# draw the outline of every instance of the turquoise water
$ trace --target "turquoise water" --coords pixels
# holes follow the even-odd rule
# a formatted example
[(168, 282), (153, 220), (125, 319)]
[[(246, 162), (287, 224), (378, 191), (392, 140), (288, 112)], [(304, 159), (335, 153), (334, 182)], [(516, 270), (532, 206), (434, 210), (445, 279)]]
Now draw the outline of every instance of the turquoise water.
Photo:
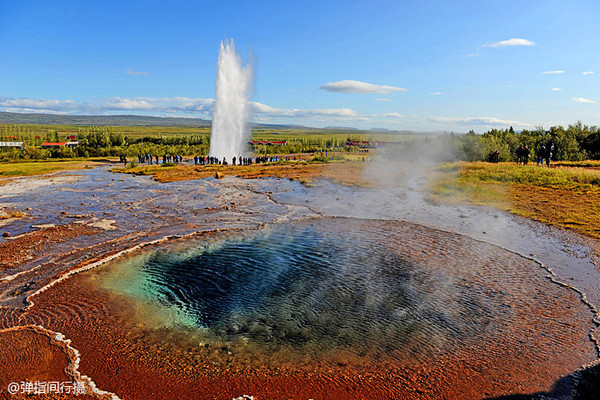
[(316, 356), (330, 350), (347, 350), (358, 356), (392, 354), (430, 355), (451, 348), (453, 344), (481, 332), (486, 326), (480, 317), (489, 315), (491, 305), (480, 296), (467, 293), (460, 280), (452, 273), (416, 261), (414, 249), (402, 245), (401, 237), (410, 233), (410, 226), (374, 221), (334, 218), (283, 224), (225, 239), (166, 246), (124, 261), (103, 278), (105, 287), (152, 305), (156, 324), (163, 326), (179, 326), (196, 329), (214, 340), (249, 343), (274, 351), (283, 347), (313, 352)]

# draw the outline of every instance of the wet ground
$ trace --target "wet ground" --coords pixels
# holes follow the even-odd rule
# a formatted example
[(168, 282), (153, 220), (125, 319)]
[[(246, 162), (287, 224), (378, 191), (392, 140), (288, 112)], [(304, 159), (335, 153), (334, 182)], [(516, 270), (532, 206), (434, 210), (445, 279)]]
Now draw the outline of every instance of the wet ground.
[[(58, 174), (45, 178), (22, 178), (0, 187), (0, 206), (26, 211), (27, 217), (0, 227), (12, 236), (1, 239), (0, 340), (18, 341), (17, 331), (42, 354), (55, 354), (57, 345), (72, 363), (71, 377), (87, 382), (89, 395), (128, 398), (181, 398), (193, 392), (195, 398), (231, 398), (247, 394), (259, 399), (284, 398), (434, 398), (482, 398), (551, 391), (556, 380), (597, 359), (595, 310), (600, 301), (600, 276), (595, 265), (594, 242), (490, 209), (427, 203), (422, 197), (420, 173), (395, 166), (374, 166), (364, 173), (379, 185), (369, 189), (340, 186), (325, 182), (309, 187), (284, 179), (241, 180), (237, 177), (157, 184), (148, 178), (113, 174), (105, 168)], [(0, 391), (6, 389), (14, 374), (1, 378)], [(14, 373), (23, 367), (18, 361), (8, 361)], [(577, 383), (569, 379), (564, 390), (569, 393)], [(31, 380), (40, 372), (18, 372)], [(0, 358), (11, 360), (12, 351), (4, 351)], [(64, 340), (51, 341), (58, 331)]]

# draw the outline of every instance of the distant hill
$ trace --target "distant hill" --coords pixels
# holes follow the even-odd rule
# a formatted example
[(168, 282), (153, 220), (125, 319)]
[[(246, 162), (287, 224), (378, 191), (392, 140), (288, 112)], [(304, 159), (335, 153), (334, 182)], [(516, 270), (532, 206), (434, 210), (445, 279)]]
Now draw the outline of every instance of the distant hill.
[[(212, 121), (198, 118), (168, 117), (161, 117), (130, 115), (100, 115), (96, 116), (82, 115), (64, 115), (33, 113), (13, 113), (0, 111), (0, 124), (28, 124), (51, 125), (92, 126), (128, 126), (165, 127), (207, 127), (211, 126)], [(427, 132), (407, 130), (391, 130), (384, 128), (374, 128), (370, 130), (364, 130), (352, 127), (330, 126), (323, 128), (316, 128), (290, 124), (261, 124), (251, 123), (250, 128), (255, 129), (284, 129), (314, 131), (321, 131), (325, 130), (338, 132), (382, 134), (427, 135), (434, 135), (448, 133), (444, 131), (437, 131)]]
[[(51, 125), (94, 126), (137, 126), (158, 127), (162, 126), (167, 127), (210, 127), (213, 121), (197, 118), (171, 117), (161, 117), (130, 115), (91, 116), (89, 115), (64, 115), (33, 113), (20, 113), (0, 112), (0, 124), (28, 124)], [(279, 129), (313, 129), (297, 125), (263, 124), (250, 124), (251, 128)]]
[(194, 127), (205, 127), (211, 125), (211, 121), (198, 118), (164, 117), (141, 116), (129, 115), (99, 116), (40, 114), (12, 113), (5, 112), (0, 112), (0, 124), (31, 124), (54, 125), (91, 125), (114, 126), (171, 126)]
[(352, 127), (338, 126), (329, 126), (322, 128), (326, 130), (345, 131), (360, 131), (360, 129)]
[[(371, 128), (368, 132), (375, 134), (391, 134), (414, 135), (438, 135), (450, 133), (451, 132), (445, 131), (426, 131), (404, 130), (392, 130), (385, 128)], [(462, 134), (457, 132), (453, 132), (457, 134)]]

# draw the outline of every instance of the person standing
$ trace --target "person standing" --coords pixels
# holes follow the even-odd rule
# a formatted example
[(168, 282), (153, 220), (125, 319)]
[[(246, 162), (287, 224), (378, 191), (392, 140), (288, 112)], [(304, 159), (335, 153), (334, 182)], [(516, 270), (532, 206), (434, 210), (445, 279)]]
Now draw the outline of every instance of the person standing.
[(546, 147), (546, 156), (545, 154), (546, 162), (546, 166), (549, 168), (552, 157), (555, 152), (555, 145), (553, 140), (551, 139)]
[(536, 165), (539, 166), (544, 166), (544, 158), (546, 154), (546, 146), (542, 143), (541, 143), (538, 148), (536, 155)]
[(516, 149), (515, 153), (517, 165), (518, 165), (522, 162), (523, 158), (523, 153), (524, 151), (523, 144), (519, 144), (521, 145)]

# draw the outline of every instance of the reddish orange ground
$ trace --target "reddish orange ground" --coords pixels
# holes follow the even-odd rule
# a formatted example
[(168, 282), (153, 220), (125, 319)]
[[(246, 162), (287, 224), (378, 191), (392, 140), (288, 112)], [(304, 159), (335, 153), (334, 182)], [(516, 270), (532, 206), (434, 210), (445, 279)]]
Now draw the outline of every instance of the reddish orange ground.
[(254, 164), (247, 166), (218, 165), (196, 166), (191, 165), (167, 167), (155, 166), (140, 166), (133, 168), (114, 168), (112, 171), (143, 175), (150, 175), (159, 182), (167, 182), (208, 178), (214, 177), (217, 172), (222, 176), (234, 176), (251, 179), (264, 177), (285, 178), (300, 181), (310, 181), (317, 178), (331, 180), (341, 184), (354, 185), (366, 185), (370, 183), (360, 177), (365, 162), (345, 162), (319, 163), (309, 163), (263, 164)]
[[(483, 285), (490, 290), (530, 290), (535, 293), (533, 302), (509, 304), (515, 313), (514, 319), (499, 322), (487, 336), (459, 344), (455, 351), (441, 353), (428, 359), (388, 358), (331, 363), (323, 362), (300, 366), (280, 361), (275, 363), (262, 359), (247, 359), (243, 355), (229, 354), (227, 346), (207, 347), (193, 341), (194, 336), (170, 329), (147, 329), (138, 317), (135, 303), (98, 288), (85, 274), (76, 275), (35, 297), (35, 305), (28, 311), (0, 309), (0, 326), (39, 325), (64, 334), (81, 353), (80, 372), (91, 377), (101, 389), (117, 393), (121, 399), (231, 399), (248, 393), (257, 400), (290, 399), (336, 400), (341, 399), (474, 399), (520, 393), (547, 391), (557, 379), (573, 371), (593, 357), (595, 351), (587, 337), (591, 318), (575, 293), (547, 282), (543, 272), (523, 275), (513, 288), (496, 287), (494, 274), (503, 267), (491, 265), (480, 277), (476, 272), (464, 285)], [(66, 364), (65, 355), (44, 336), (27, 331), (0, 334), (1, 389), (5, 389), (9, 380), (61, 379)], [(412, 249), (414, 259), (425, 263), (445, 257), (443, 246), (450, 244), (458, 249), (460, 258), (472, 253), (459, 237), (449, 237), (414, 226), (409, 232), (422, 231), (431, 236), (429, 243), (423, 235)], [(518, 268), (531, 268), (531, 262), (524, 259)], [(425, 345), (429, 338), (425, 336), (420, 339)], [(404, 239), (397, 237), (398, 245)]]

